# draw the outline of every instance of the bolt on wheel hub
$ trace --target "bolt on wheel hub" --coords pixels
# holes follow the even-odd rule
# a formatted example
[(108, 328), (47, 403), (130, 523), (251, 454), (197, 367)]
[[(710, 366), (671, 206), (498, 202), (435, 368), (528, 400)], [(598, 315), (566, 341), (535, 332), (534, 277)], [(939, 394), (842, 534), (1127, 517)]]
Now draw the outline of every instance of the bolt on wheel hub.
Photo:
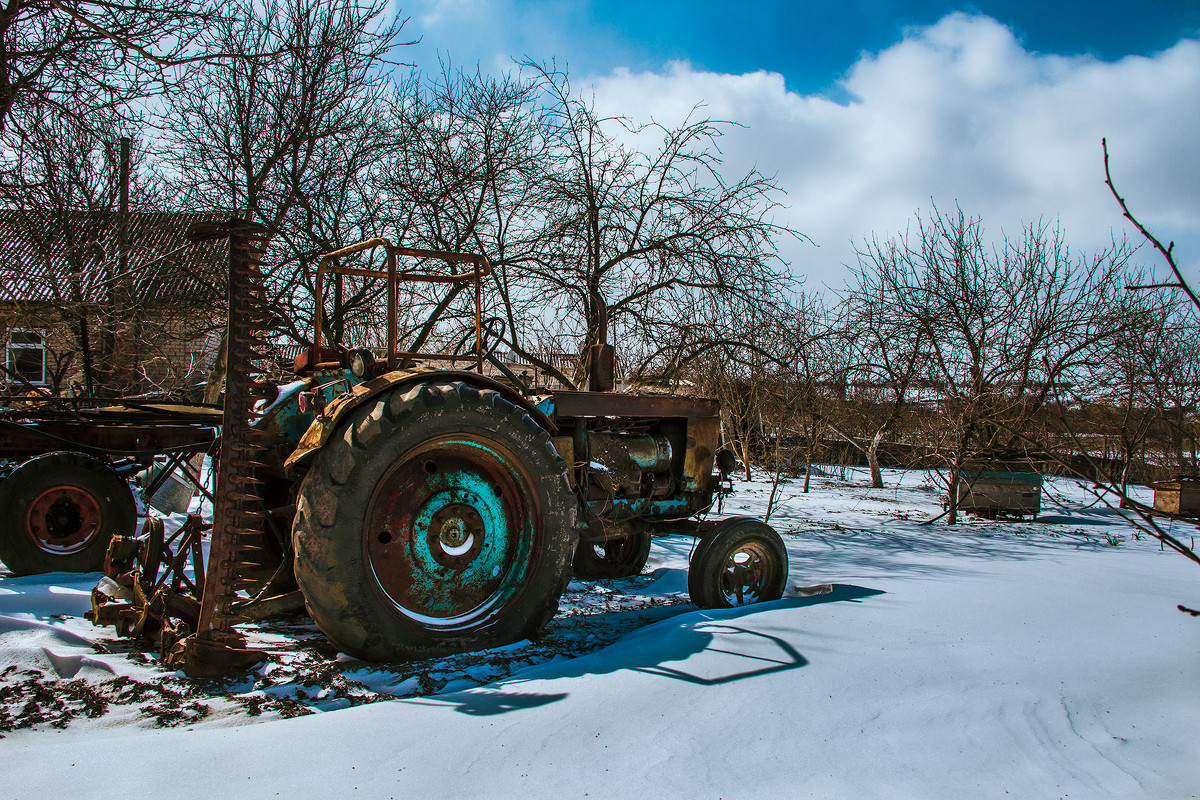
[(485, 526), (482, 517), (474, 507), (460, 503), (450, 503), (434, 513), (429, 522), (426, 537), (430, 553), (438, 563), (451, 568), (462, 568), (475, 558), (484, 548)]

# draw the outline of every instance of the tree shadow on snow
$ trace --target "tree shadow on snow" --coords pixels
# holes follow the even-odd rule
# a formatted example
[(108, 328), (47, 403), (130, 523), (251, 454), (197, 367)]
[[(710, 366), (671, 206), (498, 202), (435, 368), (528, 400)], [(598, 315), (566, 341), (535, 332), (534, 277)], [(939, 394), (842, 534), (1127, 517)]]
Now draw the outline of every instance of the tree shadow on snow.
[(1113, 544), (1103, 530), (1111, 525), (1123, 524), (1117, 514), (1095, 509), (1086, 515), (1049, 515), (1034, 521), (989, 521), (972, 519), (960, 525), (922, 525), (915, 521), (893, 520), (876, 527), (853, 527), (830, 521), (803, 527), (788, 542), (790, 573), (795, 576), (840, 574), (949, 575), (968, 573), (977, 563), (997, 560), (1020, 561), (1054, 557), (1081, 550), (1092, 551), (1104, 550)]

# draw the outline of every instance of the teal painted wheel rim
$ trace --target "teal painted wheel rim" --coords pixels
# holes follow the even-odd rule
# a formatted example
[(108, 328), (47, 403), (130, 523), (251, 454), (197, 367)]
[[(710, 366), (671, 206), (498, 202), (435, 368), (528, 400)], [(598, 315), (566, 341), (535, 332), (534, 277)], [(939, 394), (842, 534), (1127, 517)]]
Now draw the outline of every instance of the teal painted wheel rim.
[(425, 631), (459, 632), (484, 625), (520, 594), (531, 569), (541, 535), (539, 501), (523, 466), (506, 447), (486, 437), (457, 435), (430, 439), (405, 453), (381, 478), (369, 504), (363, 528), (364, 553), (374, 584), (397, 613)]

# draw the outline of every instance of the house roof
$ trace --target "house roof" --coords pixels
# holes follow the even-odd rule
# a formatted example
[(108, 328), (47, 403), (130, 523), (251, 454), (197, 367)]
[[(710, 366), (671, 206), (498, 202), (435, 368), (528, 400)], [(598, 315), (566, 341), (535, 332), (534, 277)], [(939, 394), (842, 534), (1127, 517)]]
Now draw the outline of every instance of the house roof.
[[(78, 211), (56, 212), (34, 212), (22, 210), (0, 210), (0, 303), (111, 303), (118, 280), (118, 213)], [(226, 294), (226, 243), (219, 239), (190, 244), (185, 234), (193, 223), (224, 221), (229, 215), (215, 212), (192, 212), (130, 211), (128, 229), (128, 289), (131, 301), (139, 305), (197, 307), (220, 301)]]

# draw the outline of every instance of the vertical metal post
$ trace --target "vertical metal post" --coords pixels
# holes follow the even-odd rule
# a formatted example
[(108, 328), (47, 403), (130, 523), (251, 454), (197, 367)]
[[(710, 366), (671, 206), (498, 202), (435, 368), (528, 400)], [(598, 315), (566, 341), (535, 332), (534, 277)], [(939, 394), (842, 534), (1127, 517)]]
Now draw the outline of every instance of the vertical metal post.
[(120, 140), (120, 154), (119, 177), (120, 183), (118, 233), (118, 272), (123, 281), (128, 274), (128, 224), (130, 177), (131, 139), (123, 136)]
[(477, 369), (481, 375), (483, 371), (483, 343), (482, 339), (481, 310), (482, 306), (481, 295), (481, 279), (482, 265), (475, 263), (474, 268), (475, 318), (476, 338)]
[(115, 291), (115, 327), (118, 334), (114, 341), (112, 354), (111, 375), (118, 379), (117, 384), (121, 386), (132, 373), (137, 336), (125, 328), (131, 317), (133, 302), (132, 280), (129, 274), (129, 204), (131, 141), (130, 137), (122, 137), (119, 142), (120, 148), (119, 173), (119, 200), (117, 226), (117, 271)]
[(398, 357), (397, 353), (398, 345), (398, 305), (396, 275), (396, 252), (389, 244), (387, 250), (387, 345), (388, 349), (387, 362), (388, 370), (395, 370), (398, 366)]
[(334, 277), (334, 291), (333, 318), (330, 325), (329, 336), (330, 342), (334, 346), (341, 344), (344, 334), (343, 287), (343, 275), (335, 272)]

